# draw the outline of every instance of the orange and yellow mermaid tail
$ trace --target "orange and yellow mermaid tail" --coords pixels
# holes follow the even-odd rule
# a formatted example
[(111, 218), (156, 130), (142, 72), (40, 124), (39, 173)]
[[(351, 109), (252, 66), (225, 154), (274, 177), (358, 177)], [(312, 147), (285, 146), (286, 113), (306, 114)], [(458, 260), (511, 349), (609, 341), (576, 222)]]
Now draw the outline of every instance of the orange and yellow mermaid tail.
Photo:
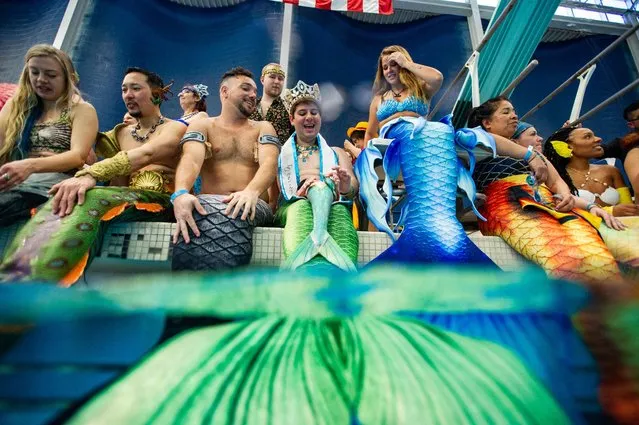
[[(560, 213), (545, 205), (534, 200), (532, 188), (524, 183), (525, 176), (516, 176), (491, 183), (484, 190), (487, 200), (480, 212), (487, 218), (486, 222), (480, 222), (480, 229), (484, 235), (499, 236), (521, 255), (540, 266), (550, 275), (554, 277), (584, 282), (597, 282), (621, 279), (621, 274), (614, 257), (606, 246), (595, 227), (582, 217), (588, 213), (582, 212)], [(552, 200), (550, 191), (542, 186), (538, 189), (543, 199), (548, 202)]]

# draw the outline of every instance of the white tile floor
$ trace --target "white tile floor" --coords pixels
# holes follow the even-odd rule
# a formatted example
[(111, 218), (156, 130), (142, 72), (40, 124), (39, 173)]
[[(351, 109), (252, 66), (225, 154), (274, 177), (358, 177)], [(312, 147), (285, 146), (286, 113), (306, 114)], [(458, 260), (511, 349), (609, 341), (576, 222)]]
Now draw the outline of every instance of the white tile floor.
[[(134, 222), (130, 223), (115, 223), (108, 227), (104, 239), (101, 252), (97, 261), (101, 259), (116, 260), (114, 259), (160, 262), (169, 263), (171, 256), (171, 237), (175, 224), (169, 223), (155, 223)], [(253, 237), (254, 246), (251, 264), (262, 266), (278, 266), (282, 259), (282, 228), (256, 228)], [(520, 268), (525, 264), (525, 260), (507, 245), (500, 238), (483, 236), (480, 232), (474, 232), (469, 234), (470, 239), (483, 251), (504, 270), (514, 270)], [(379, 232), (358, 232), (360, 240), (360, 248), (357, 262), (361, 266), (369, 262), (390, 245), (390, 240), (387, 235)], [(0, 230), (0, 254), (16, 233), (20, 223)]]

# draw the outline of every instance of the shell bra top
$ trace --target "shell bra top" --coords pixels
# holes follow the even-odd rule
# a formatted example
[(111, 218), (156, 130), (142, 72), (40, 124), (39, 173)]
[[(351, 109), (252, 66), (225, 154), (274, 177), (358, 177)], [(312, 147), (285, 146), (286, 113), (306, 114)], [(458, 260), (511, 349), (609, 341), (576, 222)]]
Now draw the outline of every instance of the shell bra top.
[(414, 96), (411, 95), (400, 102), (394, 99), (382, 100), (377, 110), (376, 116), (379, 122), (384, 120), (396, 113), (407, 111), (416, 113), (421, 116), (427, 116), (429, 105), (423, 102)]
[(70, 150), (71, 146), (71, 122), (69, 114), (69, 109), (64, 109), (57, 120), (40, 123), (34, 125), (30, 135), (30, 152), (47, 152), (62, 153)]
[(603, 193), (599, 194), (591, 192), (587, 190), (581, 189), (578, 190), (578, 196), (583, 199), (590, 203), (594, 203), (597, 197), (606, 204), (612, 206), (619, 204), (620, 200), (620, 194), (618, 190), (612, 187), (608, 187)]

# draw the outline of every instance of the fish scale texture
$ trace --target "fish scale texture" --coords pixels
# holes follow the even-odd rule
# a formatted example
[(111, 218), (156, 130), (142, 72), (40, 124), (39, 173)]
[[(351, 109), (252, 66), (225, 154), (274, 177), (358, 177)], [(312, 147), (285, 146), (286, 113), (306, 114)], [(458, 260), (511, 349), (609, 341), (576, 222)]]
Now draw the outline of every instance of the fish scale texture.
[(269, 206), (260, 199), (256, 205), (255, 220), (242, 220), (239, 215), (235, 220), (223, 213), (228, 205), (222, 201), (226, 196), (204, 194), (198, 196), (198, 200), (208, 214), (203, 216), (194, 211), (193, 216), (200, 233), (200, 237), (195, 237), (189, 229), (191, 240), (187, 245), (181, 235), (174, 246), (172, 260), (172, 270), (224, 270), (249, 264), (252, 254), (252, 237), (254, 227), (272, 222), (272, 213)]
[(150, 214), (145, 211), (137, 211), (135, 204), (152, 204), (165, 212), (170, 205), (168, 195), (159, 192), (147, 191), (118, 187), (97, 187), (87, 191), (84, 205), (76, 205), (70, 215), (60, 218), (52, 213), (52, 200), (46, 203), (18, 233), (8, 248), (1, 267), (2, 271), (10, 275), (16, 272), (31, 280), (52, 281), (58, 282), (71, 271), (90, 250), (98, 235), (104, 215), (118, 208), (123, 208), (116, 216), (125, 213), (127, 220), (134, 220), (142, 215), (148, 218)]
[(399, 144), (399, 159), (406, 188), (408, 203), (408, 212), (403, 231), (397, 242), (377, 257), (377, 261), (427, 262), (448, 263), (479, 263), (492, 264), (491, 260), (468, 238), (461, 224), (456, 218), (457, 158), (455, 147), (453, 128), (447, 124), (436, 122), (426, 122), (421, 130), (413, 132), (414, 126), (411, 122), (402, 121), (393, 125), (386, 136)]
[[(302, 199), (285, 206), (281, 207), (277, 214), (281, 223), (285, 225), (283, 237), (283, 246), (284, 258), (288, 258), (295, 250), (298, 246), (313, 230), (313, 216), (311, 204), (308, 200)], [(352, 218), (346, 207), (340, 204), (336, 204), (331, 206), (327, 227), (328, 232), (333, 238), (339, 247), (346, 253), (353, 263), (357, 263), (359, 244), (357, 233), (352, 224)], [(307, 267), (313, 265), (327, 263), (323, 258), (317, 256), (307, 264)]]
[[(487, 186), (485, 190), (487, 201), (481, 209), (488, 221), (479, 223), (483, 235), (499, 236), (518, 252), (541, 267), (554, 277), (580, 281), (602, 281), (619, 278), (620, 272), (615, 260), (594, 227), (576, 214), (571, 214), (568, 218), (559, 220), (542, 210), (534, 207), (522, 208), (519, 200), (523, 197), (533, 200), (531, 187), (510, 182), (496, 181)], [(540, 191), (546, 199), (550, 199), (550, 192), (541, 186)]]

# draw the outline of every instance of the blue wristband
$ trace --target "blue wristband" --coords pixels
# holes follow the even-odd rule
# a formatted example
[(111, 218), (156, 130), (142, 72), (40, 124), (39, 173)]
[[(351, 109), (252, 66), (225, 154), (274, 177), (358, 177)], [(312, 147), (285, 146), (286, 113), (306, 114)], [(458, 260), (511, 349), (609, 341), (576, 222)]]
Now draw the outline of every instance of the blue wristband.
[(592, 209), (599, 206), (596, 203), (592, 202), (588, 204), (587, 203), (586, 209), (589, 213)]
[(182, 195), (190, 193), (189, 192), (189, 191), (185, 189), (181, 189), (175, 192), (170, 196), (170, 200), (171, 204), (173, 204), (176, 198), (177, 198)]
[(533, 154), (533, 146), (531, 145), (532, 146), (528, 146), (527, 151), (523, 159), (524, 161), (529, 162)]

